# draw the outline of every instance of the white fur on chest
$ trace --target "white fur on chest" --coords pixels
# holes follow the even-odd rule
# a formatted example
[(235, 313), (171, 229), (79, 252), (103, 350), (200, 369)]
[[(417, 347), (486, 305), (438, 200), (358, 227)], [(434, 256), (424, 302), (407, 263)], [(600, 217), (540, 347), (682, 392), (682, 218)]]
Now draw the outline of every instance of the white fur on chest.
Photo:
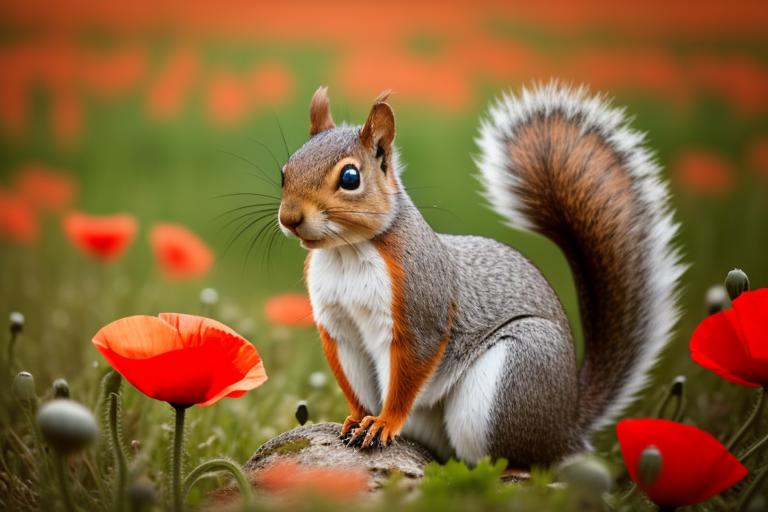
[(316, 321), (324, 327), (337, 344), (340, 363), (358, 398), (369, 411), (376, 414), (380, 409), (389, 384), (390, 348), (392, 333), (392, 289), (390, 277), (385, 261), (372, 243), (362, 243), (355, 246), (312, 250), (310, 257), (307, 275), (309, 293)]

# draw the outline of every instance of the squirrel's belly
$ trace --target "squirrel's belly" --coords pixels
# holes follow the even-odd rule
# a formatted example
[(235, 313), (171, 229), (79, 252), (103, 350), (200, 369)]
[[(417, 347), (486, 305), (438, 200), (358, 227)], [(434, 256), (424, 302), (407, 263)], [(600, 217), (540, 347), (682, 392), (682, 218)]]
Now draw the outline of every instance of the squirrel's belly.
[(390, 346), (392, 334), (392, 320), (391, 307), (392, 301), (391, 282), (386, 264), (376, 248), (370, 243), (359, 244), (353, 249), (349, 247), (313, 250), (310, 256), (307, 272), (307, 283), (316, 321), (324, 327), (337, 344), (340, 363), (358, 398), (373, 413), (377, 413), (380, 409), (389, 384)]

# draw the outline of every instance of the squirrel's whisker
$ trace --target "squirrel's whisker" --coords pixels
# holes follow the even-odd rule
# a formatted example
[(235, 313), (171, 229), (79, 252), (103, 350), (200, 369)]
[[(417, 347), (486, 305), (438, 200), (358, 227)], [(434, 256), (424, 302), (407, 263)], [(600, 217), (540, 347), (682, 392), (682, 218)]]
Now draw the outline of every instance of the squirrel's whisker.
[(262, 168), (257, 164), (251, 160), (247, 158), (232, 152), (225, 150), (219, 150), (220, 152), (236, 158), (242, 161), (255, 168), (261, 174), (245, 173), (251, 176), (258, 178), (262, 181), (275, 187), (279, 189), (280, 188), (279, 184), (269, 177), (268, 173)]
[(231, 239), (229, 241), (224, 249), (223, 256), (225, 256), (231, 248), (236, 241), (247, 231), (255, 225), (267, 218), (272, 214), (264, 214), (253, 220), (245, 222), (236, 228), (235, 229), (240, 228), (236, 235)]
[(234, 223), (242, 219), (258, 215), (263, 214), (260, 218), (265, 218), (271, 216), (276, 216), (277, 214), (276, 210), (271, 208), (267, 209), (262, 209), (244, 213), (226, 221), (221, 227), (222, 230)]
[(282, 166), (270, 148), (265, 144), (249, 136), (249, 140), (250, 140), (266, 150), (272, 159), (276, 166), (277, 172), (280, 173), (282, 172)]
[(244, 210), (248, 209), (259, 208), (264, 208), (264, 211), (268, 211), (267, 208), (277, 213), (279, 205), (271, 203), (254, 203), (230, 209), (219, 214), (213, 217), (212, 221), (215, 221), (235, 212)]
[(285, 151), (286, 156), (285, 157), (287, 161), (290, 156), (290, 152), (289, 148), (284, 131), (279, 118), (274, 111), (272, 113), (277, 123)]
[(236, 193), (230, 193), (217, 195), (212, 197), (212, 199), (218, 199), (231, 197), (244, 196), (253, 196), (276, 200), (278, 205), (281, 198), (279, 197), (266, 194), (251, 192), (238, 192)]

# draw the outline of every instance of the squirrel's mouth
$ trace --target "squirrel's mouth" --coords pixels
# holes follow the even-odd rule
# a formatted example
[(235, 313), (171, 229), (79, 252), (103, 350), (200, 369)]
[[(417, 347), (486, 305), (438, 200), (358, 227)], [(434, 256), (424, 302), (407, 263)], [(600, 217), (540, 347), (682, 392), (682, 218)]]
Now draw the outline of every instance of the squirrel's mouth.
[(312, 249), (320, 247), (324, 241), (324, 239), (309, 239), (300, 237), (300, 245), (306, 249)]

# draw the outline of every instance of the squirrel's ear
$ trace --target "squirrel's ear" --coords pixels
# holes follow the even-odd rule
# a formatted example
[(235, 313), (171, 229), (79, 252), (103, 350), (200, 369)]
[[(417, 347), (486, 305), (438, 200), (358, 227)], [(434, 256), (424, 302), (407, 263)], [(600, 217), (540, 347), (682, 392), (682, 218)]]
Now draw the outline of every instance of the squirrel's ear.
[(334, 128), (335, 124), (331, 115), (330, 108), (330, 103), (327, 92), (327, 86), (321, 86), (315, 92), (311, 101), (310, 108), (310, 137), (318, 133)]
[(377, 153), (381, 152), (388, 153), (390, 149), (395, 136), (395, 120), (393, 111), (386, 101), (391, 91), (385, 91), (376, 99), (365, 124), (360, 131), (360, 141), (367, 147), (371, 149), (376, 149)]

